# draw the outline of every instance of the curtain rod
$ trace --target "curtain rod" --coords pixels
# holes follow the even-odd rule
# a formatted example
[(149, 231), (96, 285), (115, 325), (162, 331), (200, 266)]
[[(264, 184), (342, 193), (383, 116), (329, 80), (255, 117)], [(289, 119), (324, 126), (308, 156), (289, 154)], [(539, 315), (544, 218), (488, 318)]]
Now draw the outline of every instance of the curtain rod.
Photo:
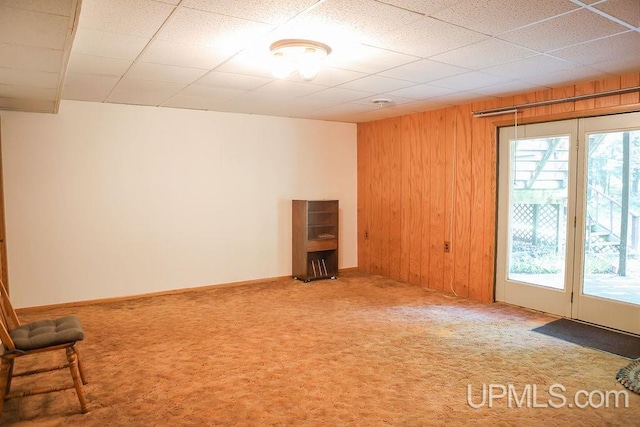
[(472, 114), (476, 117), (484, 117), (510, 113), (517, 112), (519, 109), (550, 105), (562, 103), (596, 98), (633, 92), (640, 91), (640, 86), (636, 86), (627, 88), (607, 91), (598, 93), (581, 95), (557, 99), (552, 100), (535, 102), (502, 107), (485, 110), (473, 111)]

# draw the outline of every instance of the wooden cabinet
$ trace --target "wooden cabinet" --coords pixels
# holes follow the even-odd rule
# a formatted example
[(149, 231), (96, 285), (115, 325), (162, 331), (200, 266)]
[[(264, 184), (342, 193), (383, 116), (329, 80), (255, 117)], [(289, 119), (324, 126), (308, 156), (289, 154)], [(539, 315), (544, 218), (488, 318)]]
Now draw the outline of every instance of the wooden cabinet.
[(337, 279), (338, 268), (339, 201), (335, 200), (293, 200), (292, 211), (292, 241), (293, 245), (292, 274), (294, 278), (307, 282), (320, 279)]

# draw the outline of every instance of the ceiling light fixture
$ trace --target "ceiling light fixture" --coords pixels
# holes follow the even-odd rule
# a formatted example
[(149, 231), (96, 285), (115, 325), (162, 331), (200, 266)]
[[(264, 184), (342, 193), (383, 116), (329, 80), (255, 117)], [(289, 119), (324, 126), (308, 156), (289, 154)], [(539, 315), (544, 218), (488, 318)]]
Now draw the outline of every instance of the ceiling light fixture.
[(272, 43), (270, 47), (273, 57), (273, 65), (272, 72), (275, 77), (283, 79), (295, 73), (304, 81), (311, 81), (317, 76), (322, 60), (331, 53), (331, 49), (328, 45), (314, 41), (298, 39), (286, 39)]

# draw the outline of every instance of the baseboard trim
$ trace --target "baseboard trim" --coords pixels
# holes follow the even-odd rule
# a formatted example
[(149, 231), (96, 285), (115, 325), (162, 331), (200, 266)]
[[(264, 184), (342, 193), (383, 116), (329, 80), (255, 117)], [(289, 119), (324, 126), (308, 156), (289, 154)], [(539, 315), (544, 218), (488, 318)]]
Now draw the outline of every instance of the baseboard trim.
[[(291, 275), (257, 279), (243, 281), (184, 288), (125, 296), (94, 299), (64, 303), (19, 308), (15, 309), (18, 314), (26, 314), (42, 312), (63, 308), (72, 308), (90, 305), (120, 302), (160, 296), (173, 295), (197, 291), (205, 291), (215, 289), (255, 285), (273, 281), (281, 280), (292, 279)], [(338, 273), (345, 273), (357, 271), (357, 267), (340, 269)]]

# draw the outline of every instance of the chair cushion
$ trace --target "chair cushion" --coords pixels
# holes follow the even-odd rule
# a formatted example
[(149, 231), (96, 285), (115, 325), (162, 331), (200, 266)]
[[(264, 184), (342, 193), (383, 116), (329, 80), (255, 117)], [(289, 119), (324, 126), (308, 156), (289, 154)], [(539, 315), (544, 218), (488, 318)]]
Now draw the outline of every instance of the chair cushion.
[(43, 320), (21, 325), (9, 332), (17, 350), (30, 350), (43, 348), (55, 345), (75, 342), (83, 339), (84, 335), (81, 323), (77, 316), (69, 316), (50, 320)]

